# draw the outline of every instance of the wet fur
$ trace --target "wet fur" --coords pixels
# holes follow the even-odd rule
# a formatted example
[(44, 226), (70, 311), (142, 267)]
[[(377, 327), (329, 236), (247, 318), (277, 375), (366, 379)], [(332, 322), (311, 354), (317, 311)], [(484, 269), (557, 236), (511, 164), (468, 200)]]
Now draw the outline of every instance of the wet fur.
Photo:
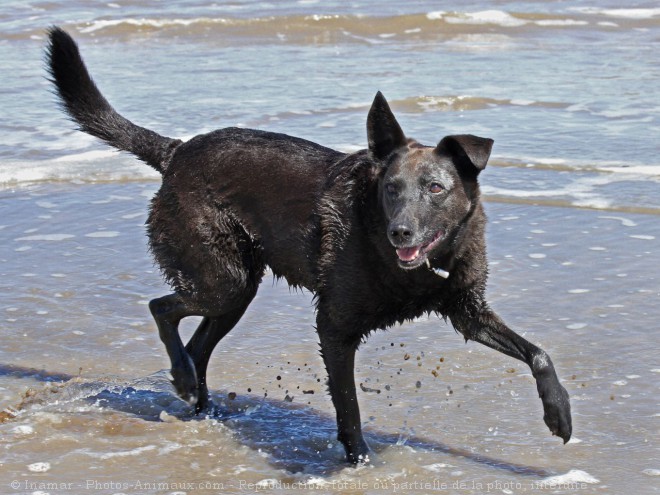
[[(527, 363), (535, 376), (547, 423), (553, 433), (567, 441), (572, 433), (568, 394), (560, 384), (548, 354), (511, 331), (488, 306), (485, 300), (487, 269), (484, 228), (486, 220), (479, 196), (478, 176), (488, 159), (493, 141), (469, 135), (446, 136), (437, 146), (427, 147), (405, 137), (384, 97), (378, 92), (367, 118), (368, 149), (347, 155), (296, 137), (248, 129), (228, 128), (195, 137), (186, 142), (161, 136), (134, 124), (119, 115), (102, 96), (89, 76), (74, 41), (60, 28), (49, 30), (48, 69), (64, 109), (82, 130), (140, 158), (162, 174), (162, 186), (153, 199), (147, 223), (151, 250), (173, 292), (149, 304), (172, 364), (173, 383), (180, 396), (201, 411), (209, 409), (206, 370), (213, 348), (238, 322), (257, 291), (266, 267), (293, 286), (305, 287), (314, 293), (321, 353), (329, 375), (328, 387), (337, 413), (338, 436), (351, 463), (367, 461), (369, 450), (362, 435), (353, 374), (355, 351), (369, 333), (433, 312), (450, 319), (458, 333)], [(194, 315), (205, 317), (185, 347), (177, 333), (180, 319)], [(439, 276), (431, 268), (449, 271), (447, 280)]]

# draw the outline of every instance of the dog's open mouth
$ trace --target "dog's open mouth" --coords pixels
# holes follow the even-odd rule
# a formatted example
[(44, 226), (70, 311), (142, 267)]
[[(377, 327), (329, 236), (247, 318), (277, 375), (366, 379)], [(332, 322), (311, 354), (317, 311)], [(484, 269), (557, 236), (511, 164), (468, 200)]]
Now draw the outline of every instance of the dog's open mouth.
[(435, 234), (433, 238), (429, 243), (403, 248), (396, 249), (396, 251), (400, 264), (405, 267), (410, 267), (410, 268), (418, 266), (424, 262), (426, 258), (426, 254), (430, 252), (434, 247), (438, 245), (444, 236), (444, 230), (440, 230)]

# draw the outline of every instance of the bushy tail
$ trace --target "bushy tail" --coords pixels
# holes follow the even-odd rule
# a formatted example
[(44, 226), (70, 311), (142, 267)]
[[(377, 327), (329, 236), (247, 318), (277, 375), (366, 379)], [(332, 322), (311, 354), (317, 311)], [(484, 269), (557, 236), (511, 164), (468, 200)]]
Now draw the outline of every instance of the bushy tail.
[(55, 86), (63, 108), (78, 125), (81, 130), (103, 140), (114, 147), (132, 153), (162, 174), (166, 169), (172, 154), (181, 141), (162, 136), (150, 130), (137, 126), (117, 113), (102, 95), (91, 78), (82, 59), (75, 41), (64, 31), (56, 26), (49, 30), (49, 43), (46, 50), (47, 63), (52, 82)]

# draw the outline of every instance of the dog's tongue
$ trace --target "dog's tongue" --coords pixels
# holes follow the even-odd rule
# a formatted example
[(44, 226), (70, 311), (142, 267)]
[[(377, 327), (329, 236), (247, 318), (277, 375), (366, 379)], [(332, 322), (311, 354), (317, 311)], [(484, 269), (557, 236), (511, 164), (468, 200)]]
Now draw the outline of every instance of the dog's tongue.
[(408, 262), (415, 260), (419, 255), (420, 250), (421, 246), (415, 246), (408, 248), (402, 248), (395, 250), (398, 256), (401, 261)]

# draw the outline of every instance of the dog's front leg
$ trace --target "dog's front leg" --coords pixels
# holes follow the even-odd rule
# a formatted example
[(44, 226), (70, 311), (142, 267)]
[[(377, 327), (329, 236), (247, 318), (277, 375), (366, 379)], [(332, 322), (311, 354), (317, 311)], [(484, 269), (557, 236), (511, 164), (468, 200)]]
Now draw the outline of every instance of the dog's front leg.
[(571, 411), (568, 393), (560, 383), (552, 362), (547, 353), (514, 332), (491, 310), (484, 305), (475, 315), (470, 316), (463, 314), (449, 315), (453, 325), (467, 340), (474, 340), (528, 364), (537, 383), (537, 389), (544, 408), (544, 420), (553, 434), (562, 438), (565, 444), (570, 439), (572, 431)]
[(321, 352), (328, 374), (328, 386), (336, 413), (338, 433), (338, 440), (344, 445), (348, 462), (355, 464), (368, 462), (369, 449), (363, 437), (361, 426), (360, 413), (357, 398), (354, 375), (354, 364), (355, 354), (359, 340), (355, 341), (346, 338), (343, 333), (330, 325), (317, 320), (317, 330), (320, 338)]

